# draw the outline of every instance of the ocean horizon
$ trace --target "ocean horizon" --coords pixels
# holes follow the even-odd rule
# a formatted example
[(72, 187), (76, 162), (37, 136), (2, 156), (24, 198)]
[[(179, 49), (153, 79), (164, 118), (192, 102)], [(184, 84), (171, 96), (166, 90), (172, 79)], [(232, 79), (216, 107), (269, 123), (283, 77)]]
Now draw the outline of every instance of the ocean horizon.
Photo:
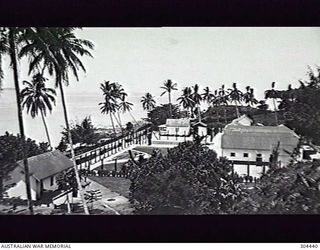
[[(65, 92), (65, 96), (68, 110), (69, 122), (72, 123), (83, 120), (86, 116), (90, 116), (95, 127), (102, 128), (111, 128), (111, 122), (109, 116), (101, 113), (98, 103), (102, 102), (103, 98), (100, 90), (95, 92), (69, 92), (66, 88)], [(16, 103), (15, 88), (4, 88), (0, 94), (0, 115), (1, 119), (0, 126), (0, 135), (3, 135), (7, 131), (14, 134), (19, 133), (18, 119)], [(56, 104), (53, 108), (52, 113), (48, 112), (46, 118), (47, 125), (49, 130), (52, 146), (55, 147), (59, 144), (62, 136), (61, 132), (65, 126), (64, 118), (60, 94), (57, 90)], [(34, 118), (24, 110), (23, 115), (26, 136), (38, 142), (47, 142), (47, 138), (45, 132), (43, 123), (40, 115)], [(138, 93), (130, 94), (129, 92), (128, 101), (133, 103), (131, 114), (138, 120), (147, 116), (146, 110), (144, 111), (140, 102), (141, 96), (145, 93)], [(133, 122), (129, 113), (121, 114), (121, 120), (123, 125), (130, 121)]]

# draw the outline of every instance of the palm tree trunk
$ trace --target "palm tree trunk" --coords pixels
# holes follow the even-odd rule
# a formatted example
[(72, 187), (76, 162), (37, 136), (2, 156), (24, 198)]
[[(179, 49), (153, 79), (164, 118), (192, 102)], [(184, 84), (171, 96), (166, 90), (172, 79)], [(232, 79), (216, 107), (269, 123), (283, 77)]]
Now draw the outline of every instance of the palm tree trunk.
[(236, 113), (238, 119), (239, 117), (240, 116), (238, 107), (237, 102), (235, 102), (236, 108)]
[(275, 98), (271, 98), (273, 99), (274, 110), (275, 114), (275, 120), (277, 126), (278, 124), (278, 119), (276, 107)]
[(130, 111), (128, 111), (134, 122), (138, 125), (138, 123)]
[(89, 215), (89, 211), (84, 197), (83, 190), (81, 184), (79, 173), (77, 167), (75, 159), (75, 154), (73, 146), (72, 138), (69, 125), (67, 111), (64, 94), (62, 83), (60, 81), (59, 86), (60, 89), (62, 102), (66, 127), (68, 135), (68, 139), (70, 147), (71, 155), (71, 160), (72, 160), (75, 173), (75, 175), (79, 191), (80, 196), (85, 214)]
[(170, 113), (169, 114), (172, 119), (172, 113), (171, 100), (171, 92), (168, 92), (169, 99), (169, 103), (170, 107), (169, 105), (169, 111)]
[(46, 123), (45, 118), (43, 112), (43, 111), (44, 110), (40, 109), (42, 119), (44, 126), (48, 141), (50, 149), (52, 150), (51, 142), (48, 129)]
[(116, 120), (116, 121), (120, 127), (121, 128), (121, 132), (123, 132), (123, 129), (121, 119), (119, 113), (120, 112), (117, 112), (118, 118), (117, 117), (115, 113), (114, 116)]
[(227, 120), (226, 111), (225, 105), (223, 111), (224, 109), (224, 113), (225, 125), (227, 124)]
[(198, 103), (197, 107), (198, 106), (197, 110), (198, 108), (198, 121), (201, 122), (201, 118), (200, 105)]
[(15, 88), (17, 103), (18, 117), (20, 134), (22, 142), (22, 156), (24, 168), (26, 187), (26, 191), (28, 202), (28, 207), (31, 215), (33, 215), (33, 204), (32, 200), (31, 191), (30, 179), (28, 162), (27, 155), (27, 150), (25, 141), (25, 137), (22, 111), (20, 94), (17, 63), (16, 50), (16, 48), (14, 38), (14, 28), (10, 28), (9, 35), (10, 56), (13, 70), (13, 73)]
[(113, 129), (115, 136), (116, 134), (116, 132), (113, 119), (112, 117), (112, 113), (110, 111), (110, 117)]

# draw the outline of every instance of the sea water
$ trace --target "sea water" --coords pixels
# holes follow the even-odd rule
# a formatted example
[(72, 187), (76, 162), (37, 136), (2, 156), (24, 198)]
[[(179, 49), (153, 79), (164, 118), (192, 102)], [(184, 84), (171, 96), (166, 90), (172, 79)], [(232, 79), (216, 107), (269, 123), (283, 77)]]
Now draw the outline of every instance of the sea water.
[[(90, 116), (93, 123), (96, 127), (103, 128), (110, 128), (111, 126), (110, 116), (105, 114), (101, 114), (100, 108), (98, 104), (103, 100), (102, 94), (100, 92), (82, 93), (70, 93), (65, 89), (65, 97), (67, 105), (67, 109), (70, 122), (82, 121), (86, 116)], [(2, 135), (6, 132), (17, 134), (19, 130), (15, 91), (14, 89), (4, 89), (0, 94), (0, 135)], [(65, 126), (64, 118), (60, 94), (57, 90), (56, 104), (53, 108), (52, 113), (47, 112), (46, 121), (49, 130), (50, 136), (53, 146), (57, 146), (59, 144), (61, 137), (61, 132)], [(32, 118), (24, 109), (23, 116), (26, 136), (39, 142), (46, 142), (47, 140), (44, 126), (39, 112), (39, 117)], [(133, 110), (131, 112), (136, 120), (146, 117), (146, 113), (141, 106), (140, 100), (143, 93), (137, 93), (134, 95), (129, 93), (128, 100), (129, 102), (133, 103)], [(123, 125), (130, 121), (133, 122), (129, 113), (121, 114), (121, 119)]]

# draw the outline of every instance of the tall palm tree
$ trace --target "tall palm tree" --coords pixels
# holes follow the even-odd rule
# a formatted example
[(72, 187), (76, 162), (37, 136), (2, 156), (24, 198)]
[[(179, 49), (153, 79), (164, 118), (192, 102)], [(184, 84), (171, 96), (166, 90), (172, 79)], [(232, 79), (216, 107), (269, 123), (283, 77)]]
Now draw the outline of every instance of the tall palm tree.
[(0, 28), (0, 81), (1, 83), (4, 75), (2, 68), (1, 60), (2, 55), (9, 55), (11, 63), (12, 69), (15, 88), (17, 107), (18, 114), (19, 130), (21, 138), (22, 144), (22, 156), (24, 168), (25, 181), (26, 185), (26, 191), (28, 203), (28, 208), (31, 215), (33, 214), (33, 205), (31, 193), (30, 177), (29, 170), (27, 155), (26, 142), (24, 128), (22, 108), (20, 96), (19, 78), (18, 71), (18, 60), (17, 53), (22, 46), (27, 42), (27, 38), (23, 34), (25, 29), (16, 28), (15, 26), (10, 28)]
[(121, 113), (125, 113), (128, 112), (135, 123), (138, 125), (138, 123), (135, 118), (132, 114), (131, 112), (133, 104), (127, 101), (126, 100), (126, 95), (122, 95), (121, 100), (119, 104), (119, 110), (123, 112)]
[[(124, 90), (121, 84), (117, 83), (113, 83), (113, 95), (116, 101), (116, 110), (113, 114), (115, 118), (116, 121), (120, 127), (120, 128), (123, 133), (123, 129), (120, 115), (119, 102), (121, 102), (121, 98), (124, 96), (125, 98), (127, 95), (127, 94)], [(117, 113), (117, 117), (116, 115)]]
[(234, 102), (236, 107), (236, 111), (237, 117), (240, 117), (239, 109), (238, 108), (238, 104), (240, 105), (243, 98), (243, 93), (237, 88), (237, 84), (235, 83), (233, 83), (233, 85), (232, 89), (229, 89), (230, 92), (229, 95), (231, 102)]
[(243, 94), (243, 101), (247, 104), (249, 105), (250, 109), (250, 113), (252, 112), (251, 108), (252, 106), (257, 104), (258, 102), (259, 101), (255, 98), (254, 93), (254, 89), (249, 86), (247, 86), (246, 89), (246, 93)]
[(172, 110), (171, 93), (172, 91), (177, 90), (177, 83), (173, 83), (172, 80), (169, 79), (167, 80), (162, 84), (165, 86), (160, 87), (165, 90), (160, 96), (164, 95), (164, 94), (168, 93), (169, 102), (170, 106), (169, 113), (170, 111), (170, 117), (172, 117)]
[(219, 124), (219, 108), (221, 104), (221, 99), (219, 95), (218, 94), (218, 90), (215, 90), (213, 95), (212, 93), (211, 103), (212, 105), (216, 110), (217, 121)]
[(227, 124), (227, 122), (226, 107), (229, 103), (229, 93), (226, 89), (225, 91), (225, 85), (222, 85), (218, 92), (219, 105), (223, 105), (224, 109), (223, 108), (224, 114), (225, 124)]
[(116, 112), (117, 108), (117, 104), (116, 97), (114, 91), (114, 83), (110, 83), (109, 81), (103, 81), (105, 82), (100, 84), (100, 89), (102, 90), (104, 98), (104, 102), (99, 103), (101, 112), (104, 114), (108, 114), (110, 115), (110, 119), (113, 129), (115, 135), (116, 133), (116, 131), (113, 119), (113, 114)]
[(188, 116), (189, 114), (189, 109), (193, 109), (195, 105), (195, 103), (192, 98), (191, 96), (192, 92), (192, 89), (189, 87), (187, 87), (182, 90), (183, 94), (178, 98), (176, 99), (178, 100), (180, 105), (182, 105), (183, 108), (187, 110)]
[(147, 93), (142, 97), (141, 102), (144, 110), (150, 111), (154, 109), (156, 105), (156, 101), (155, 101), (153, 96), (149, 93)]
[(199, 88), (198, 84), (196, 84), (192, 87), (193, 89), (193, 93), (192, 91), (191, 97), (195, 104), (197, 108), (198, 112), (198, 119), (200, 123), (201, 120), (200, 103), (202, 101), (202, 97), (200, 93), (199, 92)]
[(47, 112), (47, 108), (52, 113), (53, 103), (55, 106), (55, 98), (56, 92), (54, 89), (45, 87), (45, 82), (47, 79), (43, 77), (41, 73), (36, 73), (38, 74), (34, 75), (31, 82), (23, 81), (23, 83), (27, 85), (21, 92), (21, 97), (23, 101), (22, 106), (23, 108), (27, 108), (27, 113), (31, 112), (30, 113), (31, 117), (33, 118), (37, 117), (39, 110), (41, 115), (45, 130), (50, 148), (52, 146), (50, 138), (48, 129), (46, 124), (45, 117)]
[(85, 213), (90, 214), (85, 200), (75, 159), (75, 155), (73, 145), (70, 129), (68, 116), (64, 93), (63, 84), (64, 82), (67, 86), (69, 82), (69, 72), (70, 70), (78, 82), (79, 78), (78, 71), (87, 72), (79, 57), (80, 56), (86, 56), (93, 57), (90, 51), (95, 47), (90, 41), (77, 38), (75, 34), (76, 28), (67, 28), (34, 28), (26, 30), (25, 35), (28, 40), (28, 44), (20, 51), (19, 56), (29, 55), (31, 60), (29, 67), (29, 73), (41, 69), (42, 73), (46, 72), (55, 77), (56, 87), (60, 89), (66, 127), (69, 135), (68, 137), (73, 165), (80, 195)]
[(277, 126), (278, 124), (278, 117), (277, 113), (276, 100), (279, 96), (278, 97), (278, 92), (279, 91), (275, 90), (275, 82), (272, 82), (271, 87), (271, 89), (270, 90), (266, 90), (265, 93), (265, 99), (272, 99), (273, 101), (274, 110), (275, 118), (275, 122)]
[(214, 97), (214, 95), (209, 88), (210, 87), (205, 87), (204, 90), (204, 94), (203, 92), (202, 97), (203, 101), (205, 101), (210, 105), (212, 101), (212, 100)]

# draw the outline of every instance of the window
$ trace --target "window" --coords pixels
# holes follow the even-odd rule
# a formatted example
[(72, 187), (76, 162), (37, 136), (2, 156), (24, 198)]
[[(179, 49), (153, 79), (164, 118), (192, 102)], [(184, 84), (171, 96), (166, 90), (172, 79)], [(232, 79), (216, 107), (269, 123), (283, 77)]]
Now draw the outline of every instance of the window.
[(256, 165), (258, 166), (262, 166), (262, 154), (257, 154), (256, 161)]
[(235, 157), (236, 155), (236, 153), (232, 152), (230, 154), (231, 157)]
[(243, 157), (247, 157), (246, 158), (250, 155), (247, 153), (243, 153)]
[(54, 177), (52, 177), (54, 176), (50, 177), (50, 186), (53, 186), (54, 184)]
[(257, 153), (257, 157), (262, 157), (262, 154), (260, 152), (258, 155)]
[(175, 128), (175, 132), (178, 133), (179, 132), (179, 128)]

